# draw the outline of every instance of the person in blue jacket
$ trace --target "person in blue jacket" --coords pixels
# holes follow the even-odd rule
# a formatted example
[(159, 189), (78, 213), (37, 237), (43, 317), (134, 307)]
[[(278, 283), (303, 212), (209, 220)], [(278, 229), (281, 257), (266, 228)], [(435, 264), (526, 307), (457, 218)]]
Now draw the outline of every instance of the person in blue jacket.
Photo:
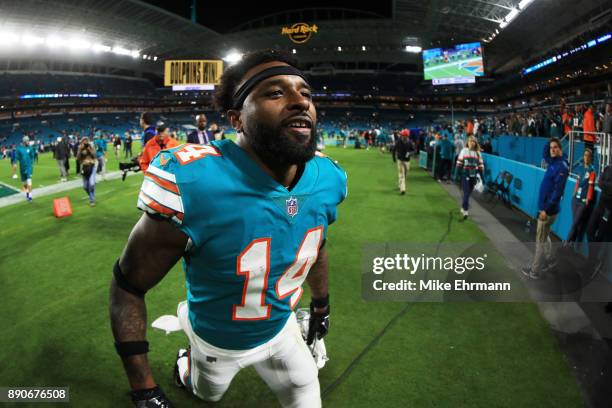
[(548, 166), (540, 187), (538, 202), (538, 216), (535, 253), (532, 265), (524, 267), (522, 271), (524, 275), (532, 279), (541, 279), (544, 272), (550, 265), (548, 265), (551, 255), (550, 247), (547, 243), (551, 227), (555, 221), (560, 209), (560, 203), (569, 173), (569, 166), (563, 154), (561, 143), (558, 139), (552, 138), (549, 143), (545, 146), (543, 157)]

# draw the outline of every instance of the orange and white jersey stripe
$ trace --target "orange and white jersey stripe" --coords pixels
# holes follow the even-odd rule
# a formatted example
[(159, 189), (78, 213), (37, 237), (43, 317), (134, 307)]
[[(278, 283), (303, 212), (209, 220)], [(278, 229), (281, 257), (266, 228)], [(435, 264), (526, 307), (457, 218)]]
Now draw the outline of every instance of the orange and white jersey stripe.
[(175, 175), (165, 171), (151, 164), (147, 170), (141, 189), (138, 200), (138, 208), (152, 214), (157, 214), (168, 218), (177, 224), (181, 226), (184, 215), (184, 207)]

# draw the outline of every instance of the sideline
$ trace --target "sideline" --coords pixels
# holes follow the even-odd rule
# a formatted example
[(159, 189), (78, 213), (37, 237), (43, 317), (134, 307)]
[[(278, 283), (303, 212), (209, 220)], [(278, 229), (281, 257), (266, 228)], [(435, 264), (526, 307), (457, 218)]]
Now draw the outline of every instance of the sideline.
[[(583, 395), (587, 407), (603, 406), (602, 401), (607, 407), (610, 401), (609, 386), (610, 342), (599, 329), (605, 329), (589, 316), (579, 303), (571, 301), (562, 302), (535, 302), (542, 316), (547, 323), (565, 358), (568, 368), (573, 375)], [(521, 280), (525, 280), (520, 271), (526, 262), (526, 255), (531, 259), (533, 255), (530, 247), (521, 241), (504, 225), (474, 199), (470, 199), (470, 219), (480, 228), (506, 260)], [(461, 190), (454, 184), (442, 184), (443, 189), (456, 201), (458, 208), (461, 202)]]
[[(83, 183), (81, 179), (72, 180), (34, 189), (32, 192), (33, 199), (35, 200), (38, 198), (53, 194), (78, 188), (81, 188)], [(0, 198), (0, 208), (26, 201), (22, 192), (20, 190), (19, 194), (14, 194), (6, 197)], [(123, 171), (114, 171), (109, 173), (106, 173), (105, 178), (101, 180), (96, 176), (96, 184), (105, 181), (120, 179), (122, 176)], [(137, 173), (128, 172), (127, 176), (129, 177)]]
[[(470, 219), (476, 224), (504, 257), (506, 261), (523, 281), (526, 280), (519, 271), (532, 257), (532, 248), (516, 238), (514, 234), (488, 211), (481, 206), (475, 199), (470, 199)], [(576, 302), (566, 301), (562, 302), (537, 302), (540, 312), (554, 330), (570, 334), (581, 332), (597, 338), (601, 338), (582, 309)], [(458, 209), (462, 198), (460, 190), (455, 184), (442, 184), (443, 189), (457, 202)]]

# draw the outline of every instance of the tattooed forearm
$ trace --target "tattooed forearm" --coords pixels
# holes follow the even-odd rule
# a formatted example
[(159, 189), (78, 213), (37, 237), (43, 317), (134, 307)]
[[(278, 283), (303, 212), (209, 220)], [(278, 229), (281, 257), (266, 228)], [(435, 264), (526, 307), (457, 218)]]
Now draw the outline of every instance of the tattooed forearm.
[(113, 278), (110, 291), (110, 313), (112, 330), (116, 341), (141, 341), (145, 340), (146, 330), (146, 308), (144, 300), (125, 291), (119, 288)]
[[(110, 291), (110, 309), (111, 325), (114, 337), (116, 342), (135, 341), (144, 341), (146, 337), (146, 308), (144, 300), (129, 293), (119, 288), (113, 278)], [(155, 385), (148, 362), (146, 354), (141, 354), (122, 358), (123, 364), (130, 383), (133, 389), (146, 388), (151, 388)]]

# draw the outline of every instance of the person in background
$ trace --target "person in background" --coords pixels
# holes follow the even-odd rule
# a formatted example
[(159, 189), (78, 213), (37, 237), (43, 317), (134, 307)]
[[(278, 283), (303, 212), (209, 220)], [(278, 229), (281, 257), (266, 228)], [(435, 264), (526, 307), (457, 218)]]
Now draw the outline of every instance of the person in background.
[(104, 139), (102, 135), (95, 136), (94, 145), (98, 162), (97, 173), (100, 173), (103, 179), (105, 176), (106, 164), (106, 159), (107, 143), (105, 139)]
[(439, 173), (441, 165), (440, 150), (441, 145), (439, 143), (441, 137), (439, 133), (435, 132), (431, 137), (429, 144), (431, 149), (432, 163), (432, 170), (433, 178), (437, 180)]
[(17, 148), (13, 144), (9, 152), (10, 163), (12, 171), (12, 179), (16, 179), (18, 178), (17, 173), (17, 158), (16, 154), (17, 152)]
[(195, 144), (206, 145), (210, 143), (214, 139), (214, 135), (210, 132), (206, 130), (207, 119), (205, 114), (202, 113), (196, 116), (196, 123), (197, 129), (190, 133), (187, 138), (187, 143), (191, 143)]
[(26, 198), (30, 203), (32, 200), (32, 182), (33, 164), (35, 155), (34, 148), (30, 145), (29, 136), (24, 136), (22, 140), (22, 145), (18, 146), (16, 150), (16, 159), (19, 164), (19, 168), (24, 192), (25, 190)]
[(83, 187), (88, 195), (90, 206), (95, 206), (95, 194), (96, 172), (96, 167), (98, 166), (99, 162), (95, 148), (89, 141), (88, 137), (83, 137), (77, 151), (76, 157), (81, 166), (81, 173), (83, 181)]
[(140, 125), (143, 130), (142, 145), (143, 150), (147, 142), (156, 135), (155, 126), (155, 119), (152, 113), (148, 112), (142, 112), (140, 119)]
[(560, 123), (560, 118), (558, 122), (557, 118), (554, 118), (550, 120), (549, 133), (550, 137), (559, 138), (563, 137), (562, 136), (562, 126)]
[[(33, 147), (34, 155), (34, 160), (36, 164), (38, 164), (39, 156), (39, 146), (40, 142), (38, 141), (36, 141), (34, 145), (31, 145), (32, 149)], [(68, 159), (66, 159), (66, 163), (67, 169), (69, 165), (68, 163)]]
[(540, 187), (538, 202), (538, 216), (535, 251), (534, 259), (532, 264), (522, 268), (523, 274), (529, 278), (534, 280), (541, 279), (546, 270), (552, 266), (551, 261), (551, 250), (548, 244), (548, 241), (551, 228), (560, 210), (560, 203), (569, 173), (569, 165), (563, 155), (561, 143), (558, 139), (553, 139), (545, 146), (543, 157), (548, 166)]
[(119, 135), (115, 135), (113, 139), (113, 144), (115, 152), (115, 156), (118, 160), (119, 158), (119, 156), (121, 148), (121, 143), (122, 145), (121, 138), (120, 139)]
[(568, 108), (564, 107), (562, 109), (562, 115), (561, 117), (563, 129), (563, 136), (568, 135), (571, 130), (572, 120), (572, 116)]
[(213, 135), (213, 140), (224, 140), (225, 138), (224, 131), (218, 127), (217, 123), (216, 122), (212, 122), (210, 127), (209, 128), (210, 133)]
[(472, 120), (470, 119), (468, 119), (466, 127), (466, 132), (468, 136), (470, 136), (474, 134), (474, 124)]
[(463, 199), (461, 209), (464, 220), (469, 216), (469, 202), (471, 194), (477, 182), (477, 175), (480, 175), (481, 180), (484, 180), (484, 165), (480, 151), (480, 147), (475, 137), (469, 136), (467, 142), (467, 147), (464, 147), (460, 153), (457, 160), (456, 165), (458, 172), (461, 172), (461, 182), (463, 194)]
[(607, 103), (605, 108), (605, 112), (603, 120), (602, 128), (602, 132), (608, 134), (612, 134), (612, 105), (611, 103)]
[(441, 138), (437, 143), (439, 151), (440, 163), (438, 167), (438, 174), (437, 178), (438, 182), (442, 182), (444, 180), (450, 183), (450, 177), (452, 165), (453, 153), (453, 145), (448, 139), (448, 133), (444, 131)]
[(595, 199), (595, 194), (596, 170), (592, 163), (593, 159), (593, 152), (589, 149), (585, 149), (583, 156), (583, 164), (582, 171), (577, 178), (572, 203), (573, 223), (567, 239), (568, 243), (580, 241), (586, 230), (587, 225)]
[(162, 150), (178, 146), (178, 142), (172, 137), (168, 125), (161, 121), (158, 121), (156, 129), (157, 135), (146, 144), (144, 149), (140, 158), (140, 166), (142, 171), (145, 172), (148, 168), (150, 163), (157, 154)]
[(593, 153), (593, 148), (596, 141), (596, 137), (595, 132), (596, 132), (595, 119), (593, 109), (593, 105), (589, 104), (587, 109), (584, 114), (583, 119), (583, 137), (585, 148), (591, 150)]
[(455, 154), (453, 162), (453, 168), (454, 180), (460, 179), (460, 175), (456, 164), (459, 156), (465, 145), (464, 141), (460, 134), (456, 133), (455, 136), (454, 140)]
[(57, 137), (57, 144), (54, 151), (54, 158), (55, 158), (60, 171), (60, 182), (66, 182), (67, 180), (68, 172), (66, 166), (67, 161), (69, 160), (70, 154), (70, 149), (67, 141), (65, 137)]
[(80, 144), (78, 140), (80, 136), (81, 135), (77, 134), (75, 139), (71, 146), (72, 153), (75, 158), (76, 169), (76, 173), (74, 174), (80, 174), (81, 170), (81, 164), (80, 160), (78, 156), (78, 151)]
[(404, 195), (406, 188), (406, 177), (410, 167), (410, 157), (414, 150), (414, 145), (409, 138), (410, 133), (409, 129), (404, 129), (398, 134), (400, 135), (397, 139), (391, 153), (393, 161), (397, 163), (398, 175), (398, 186), (400, 191), (400, 195)]
[(581, 105), (576, 105), (574, 110), (574, 114), (572, 118), (572, 131), (579, 132), (583, 132), (583, 110)]
[(125, 136), (124, 145), (124, 153), (125, 153), (124, 157), (126, 158), (130, 158), (133, 156), (132, 149), (132, 144), (133, 140), (131, 135), (130, 132), (126, 132)]

